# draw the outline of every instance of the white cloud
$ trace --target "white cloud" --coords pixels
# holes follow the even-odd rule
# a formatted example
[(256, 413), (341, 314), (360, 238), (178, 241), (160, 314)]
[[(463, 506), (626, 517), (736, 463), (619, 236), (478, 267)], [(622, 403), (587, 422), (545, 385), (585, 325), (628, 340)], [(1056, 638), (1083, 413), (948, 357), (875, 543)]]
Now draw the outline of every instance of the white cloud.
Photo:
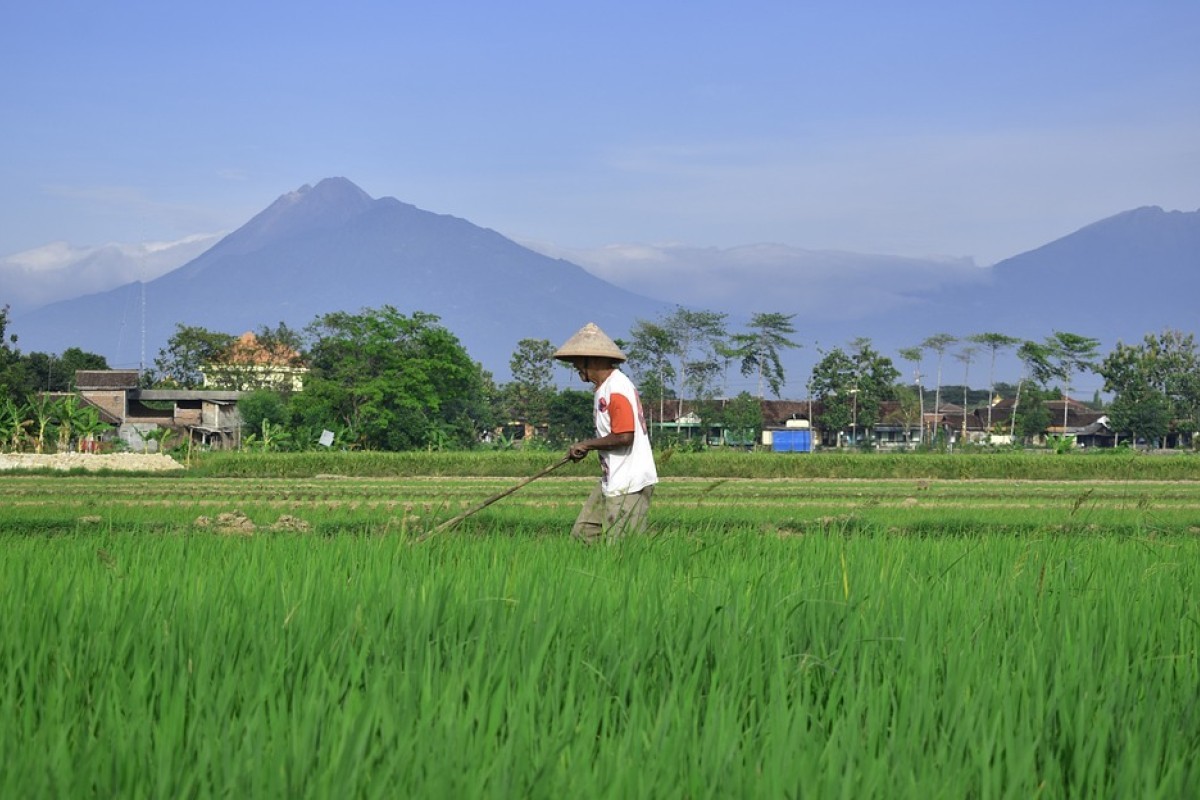
[(60, 241), (0, 258), (0, 303), (7, 303), (17, 310), (28, 310), (57, 301), (104, 291), (133, 282), (152, 280), (190, 261), (219, 241), (223, 234), (196, 234), (176, 241), (133, 244), (111, 243), (99, 246), (78, 247)]
[(687, 305), (745, 313), (781, 308), (818, 319), (856, 319), (911, 304), (914, 294), (987, 280), (988, 270), (978, 268), (971, 259), (939, 258), (915, 259), (895, 256), (809, 250), (776, 244), (757, 244), (726, 248), (701, 248), (675, 244), (617, 244), (591, 249), (568, 248), (541, 242), (522, 242), (525, 246), (547, 255), (573, 262), (605, 281), (646, 296)]

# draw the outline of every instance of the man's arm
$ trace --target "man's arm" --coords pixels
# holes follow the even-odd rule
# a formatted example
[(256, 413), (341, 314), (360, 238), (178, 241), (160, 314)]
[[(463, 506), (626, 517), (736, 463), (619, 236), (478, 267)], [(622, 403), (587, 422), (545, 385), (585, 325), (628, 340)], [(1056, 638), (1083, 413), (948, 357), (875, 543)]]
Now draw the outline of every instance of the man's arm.
[(632, 446), (635, 434), (631, 431), (618, 433), (612, 433), (606, 436), (581, 441), (571, 445), (567, 454), (574, 462), (583, 459), (592, 450), (609, 450)]

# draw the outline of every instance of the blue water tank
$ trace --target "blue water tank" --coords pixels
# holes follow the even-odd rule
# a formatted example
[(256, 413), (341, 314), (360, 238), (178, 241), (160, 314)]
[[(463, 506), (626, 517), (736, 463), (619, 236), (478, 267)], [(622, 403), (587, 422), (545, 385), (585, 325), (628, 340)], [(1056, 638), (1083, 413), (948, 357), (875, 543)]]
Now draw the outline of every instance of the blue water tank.
[(777, 452), (812, 452), (812, 431), (808, 429), (786, 429), (772, 431), (772, 451)]

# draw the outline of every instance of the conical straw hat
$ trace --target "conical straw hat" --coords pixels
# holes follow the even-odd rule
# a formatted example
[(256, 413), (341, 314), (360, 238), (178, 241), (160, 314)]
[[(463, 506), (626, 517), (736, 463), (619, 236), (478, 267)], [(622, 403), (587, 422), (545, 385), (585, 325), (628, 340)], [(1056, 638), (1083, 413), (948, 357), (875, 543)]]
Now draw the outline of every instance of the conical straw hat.
[(555, 359), (568, 360), (574, 357), (598, 357), (609, 358), (617, 362), (623, 362), (627, 359), (625, 355), (610, 337), (605, 334), (597, 325), (589, 322), (566, 341), (554, 354)]

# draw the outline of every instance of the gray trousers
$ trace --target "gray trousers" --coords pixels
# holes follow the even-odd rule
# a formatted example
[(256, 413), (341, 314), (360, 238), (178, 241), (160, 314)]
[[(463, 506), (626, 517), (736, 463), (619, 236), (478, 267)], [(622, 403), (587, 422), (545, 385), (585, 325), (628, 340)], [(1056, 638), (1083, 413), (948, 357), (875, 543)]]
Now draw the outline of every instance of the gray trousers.
[(644, 530), (653, 493), (654, 485), (648, 486), (637, 492), (611, 497), (604, 495), (598, 482), (585, 502), (570, 532), (573, 537), (590, 545), (603, 541), (612, 543), (627, 535), (640, 533)]

